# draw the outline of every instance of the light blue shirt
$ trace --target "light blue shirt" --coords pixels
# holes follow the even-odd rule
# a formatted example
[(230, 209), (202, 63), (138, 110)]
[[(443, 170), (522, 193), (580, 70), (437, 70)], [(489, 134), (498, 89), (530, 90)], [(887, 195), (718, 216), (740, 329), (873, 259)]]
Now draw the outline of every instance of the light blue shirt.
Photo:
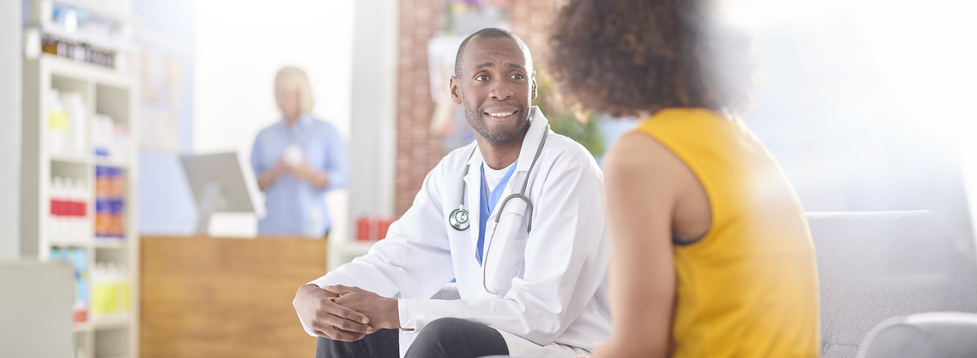
[[(331, 227), (331, 220), (324, 199), (325, 193), (329, 190), (347, 186), (349, 170), (347, 150), (337, 129), (330, 124), (303, 114), (293, 128), (287, 129), (284, 119), (261, 131), (256, 137), (251, 157), (251, 163), (256, 176), (276, 166), (289, 145), (297, 145), (303, 152), (305, 161), (311, 167), (328, 172), (329, 180), (327, 188), (320, 190), (307, 182), (286, 174), (279, 177), (265, 192), (266, 216), (258, 222), (258, 234), (306, 235), (311, 234), (318, 236), (325, 234)], [(320, 215), (318, 221), (313, 217), (316, 209)]]

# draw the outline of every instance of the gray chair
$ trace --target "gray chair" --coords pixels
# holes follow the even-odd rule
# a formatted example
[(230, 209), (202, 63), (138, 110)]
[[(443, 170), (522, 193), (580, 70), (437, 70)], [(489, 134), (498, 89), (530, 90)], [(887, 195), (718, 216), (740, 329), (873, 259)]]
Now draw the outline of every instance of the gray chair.
[(73, 356), (74, 335), (72, 326), (73, 272), (69, 264), (60, 262), (12, 261), (0, 261), (0, 357), (68, 357)]
[(961, 237), (948, 234), (938, 216), (929, 211), (910, 211), (906, 212), (875, 212), (809, 213), (808, 217), (816, 251), (819, 277), (822, 358), (855, 357), (860, 344), (874, 326), (891, 317), (936, 311), (977, 312), (977, 264), (974, 260), (973, 246), (968, 237)]
[(936, 358), (970, 358), (977, 357), (977, 314), (954, 312), (933, 312), (892, 318), (881, 323), (872, 330), (860, 347), (857, 358), (915, 358), (919, 357)]

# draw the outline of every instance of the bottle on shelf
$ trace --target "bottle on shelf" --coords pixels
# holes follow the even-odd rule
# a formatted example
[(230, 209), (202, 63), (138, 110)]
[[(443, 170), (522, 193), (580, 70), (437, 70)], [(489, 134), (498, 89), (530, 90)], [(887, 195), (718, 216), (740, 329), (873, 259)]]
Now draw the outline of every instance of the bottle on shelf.
[(117, 52), (94, 47), (86, 43), (68, 40), (49, 35), (44, 35), (41, 40), (41, 51), (53, 55), (78, 61), (90, 63), (106, 67), (113, 68), (117, 68), (117, 57), (119, 57)]
[(48, 106), (47, 110), (48, 122), (48, 129), (50, 141), (50, 149), (52, 153), (59, 154), (65, 153), (67, 146), (68, 118), (68, 114), (62, 103), (60, 93), (57, 89), (51, 89), (48, 95)]
[(129, 277), (128, 271), (124, 265), (116, 262), (97, 262), (92, 269), (92, 284), (93, 290), (92, 294), (91, 313), (94, 318), (101, 318), (116, 317), (131, 313), (131, 281)]
[(71, 220), (72, 220), (70, 236), (73, 238), (84, 239), (92, 237), (88, 218), (88, 189), (83, 180), (79, 179), (74, 179), (70, 196), (71, 200)]
[(125, 210), (126, 206), (125, 199), (126, 187), (124, 171), (119, 168), (97, 166), (96, 171), (96, 204), (95, 233), (97, 238), (102, 239), (116, 238), (123, 239), (126, 232), (125, 223)]
[(71, 178), (64, 178), (63, 203), (63, 207), (64, 209), (62, 214), (64, 231), (61, 239), (74, 240), (81, 236), (79, 232), (80, 227), (78, 217), (80, 213), (78, 209), (78, 197), (76, 191), (75, 180)]
[(125, 181), (123, 169), (118, 168), (110, 168), (111, 202), (111, 236), (121, 239), (125, 238), (125, 227), (124, 223), (125, 219)]
[(64, 204), (66, 201), (63, 194), (64, 192), (64, 180), (60, 177), (52, 177), (49, 193), (49, 199), (50, 205), (48, 227), (49, 235), (53, 238), (61, 238), (64, 234)]
[(51, 181), (51, 185), (49, 189), (49, 199), (50, 207), (48, 220), (49, 236), (57, 242), (74, 241), (82, 241), (90, 237), (91, 233), (88, 215), (88, 190), (82, 179), (55, 177)]
[(112, 118), (102, 114), (96, 114), (93, 119), (92, 142), (94, 149), (95, 155), (100, 158), (107, 159), (111, 157), (111, 150), (113, 145), (112, 141), (114, 125)]
[(113, 123), (112, 128), (111, 143), (109, 157), (117, 161), (125, 161), (129, 153), (129, 149), (131, 145), (131, 137), (130, 130), (128, 125)]
[(71, 264), (74, 278), (73, 281), (74, 302), (72, 306), (72, 315), (74, 323), (82, 323), (88, 321), (88, 304), (89, 300), (88, 283), (88, 263), (87, 254), (84, 249), (76, 248), (69, 248), (51, 247), (49, 255), (50, 261), (67, 262)]
[(61, 95), (62, 105), (65, 107), (68, 119), (68, 131), (70, 134), (67, 141), (70, 153), (74, 155), (84, 155), (86, 131), (86, 108), (82, 94), (77, 92), (66, 92)]
[(105, 238), (109, 237), (110, 227), (110, 215), (109, 186), (110, 186), (108, 174), (109, 168), (100, 166), (96, 168), (96, 186), (95, 232), (96, 238)]

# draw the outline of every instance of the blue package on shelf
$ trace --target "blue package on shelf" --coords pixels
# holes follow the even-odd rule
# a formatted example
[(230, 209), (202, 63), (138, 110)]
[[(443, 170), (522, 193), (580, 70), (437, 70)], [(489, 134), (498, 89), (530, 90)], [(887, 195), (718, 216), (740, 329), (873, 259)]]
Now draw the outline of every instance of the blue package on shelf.
[(87, 256), (85, 250), (74, 248), (72, 253), (73, 263), (75, 267), (75, 273), (77, 282), (76, 284), (77, 294), (76, 298), (78, 302), (85, 303), (89, 303), (89, 296), (88, 287), (86, 283), (87, 281)]

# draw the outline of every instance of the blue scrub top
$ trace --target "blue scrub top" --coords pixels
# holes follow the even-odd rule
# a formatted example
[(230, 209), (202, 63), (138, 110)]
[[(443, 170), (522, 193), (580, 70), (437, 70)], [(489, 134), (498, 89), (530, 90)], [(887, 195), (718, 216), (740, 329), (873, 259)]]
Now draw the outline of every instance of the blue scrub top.
[[(307, 182), (286, 174), (279, 177), (265, 192), (266, 216), (258, 222), (258, 234), (305, 235), (324, 235), (331, 227), (331, 221), (324, 199), (326, 191), (347, 186), (349, 168), (348, 163), (347, 150), (337, 129), (330, 124), (303, 114), (293, 128), (287, 129), (284, 119), (261, 131), (256, 138), (251, 157), (251, 164), (256, 176), (276, 166), (289, 145), (294, 144), (303, 150), (306, 162), (311, 167), (327, 171), (329, 175), (328, 187), (321, 191)], [(314, 221), (312, 212), (319, 211), (321, 217)]]

